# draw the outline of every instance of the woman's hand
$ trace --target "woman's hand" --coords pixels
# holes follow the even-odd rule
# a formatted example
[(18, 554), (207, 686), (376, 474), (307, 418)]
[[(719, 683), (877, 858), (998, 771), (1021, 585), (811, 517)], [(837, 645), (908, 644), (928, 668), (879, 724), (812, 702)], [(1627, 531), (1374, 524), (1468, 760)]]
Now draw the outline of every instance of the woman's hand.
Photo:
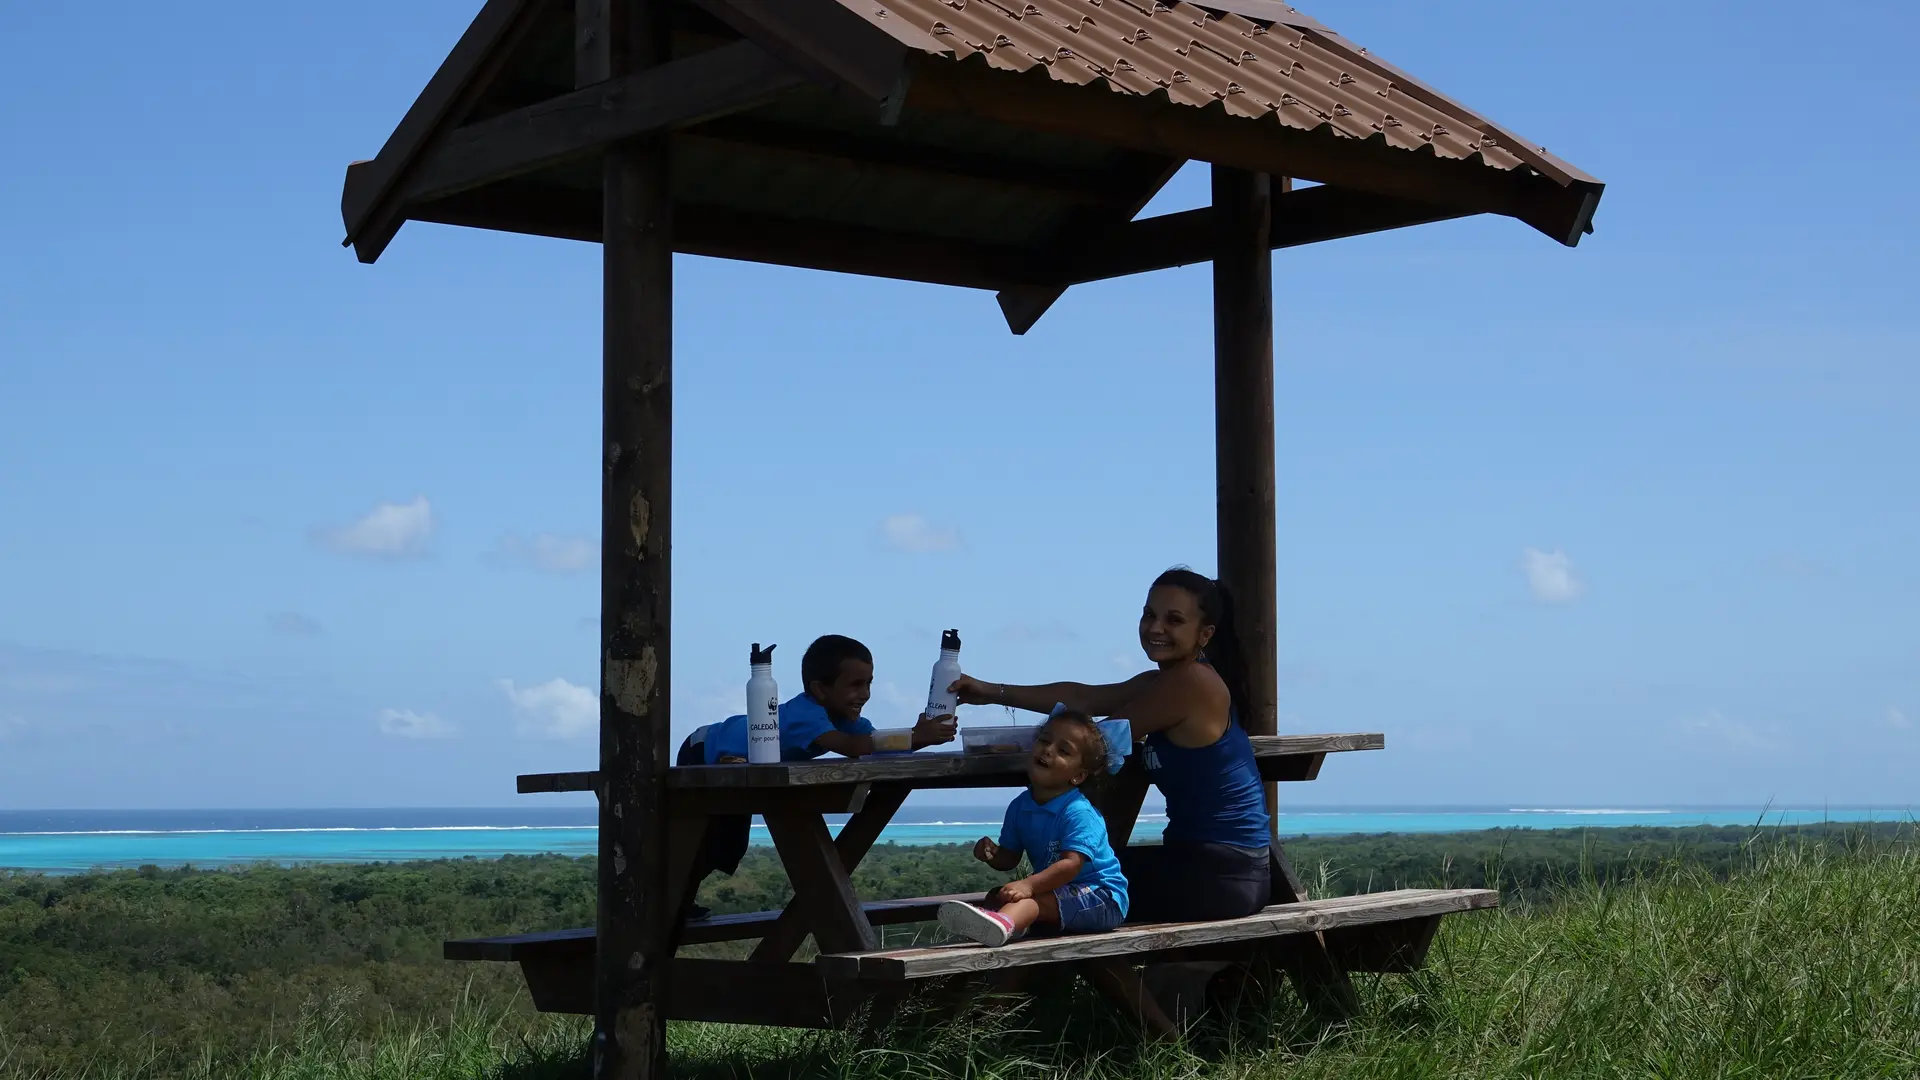
[(958, 704), (975, 705), (997, 704), (1003, 700), (1004, 695), (1000, 687), (963, 674), (950, 685), (948, 690), (955, 695)]
[(999, 847), (991, 838), (983, 836), (976, 843), (973, 849), (973, 856), (976, 860), (991, 865), (1000, 859), (1001, 851)]

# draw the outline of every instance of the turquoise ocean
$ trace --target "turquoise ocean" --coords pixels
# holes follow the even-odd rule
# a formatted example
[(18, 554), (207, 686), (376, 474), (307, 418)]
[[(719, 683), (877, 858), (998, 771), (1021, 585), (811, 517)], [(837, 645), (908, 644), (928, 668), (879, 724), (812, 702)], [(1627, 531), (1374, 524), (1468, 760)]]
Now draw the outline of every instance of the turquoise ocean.
[[(60, 874), (140, 865), (217, 867), (259, 863), (341, 863), (538, 854), (589, 855), (596, 848), (593, 807), (542, 808), (0, 811), (0, 868)], [(1301, 807), (1282, 810), (1282, 836), (1453, 832), (1492, 829), (1535, 829), (1781, 825), (1914, 820), (1911, 807), (1843, 807)], [(999, 829), (999, 811), (991, 806), (907, 807), (891, 823), (881, 841), (907, 845), (966, 843)], [(1144, 813), (1134, 836), (1139, 842), (1157, 839), (1165, 818)], [(765, 830), (756, 822), (755, 841), (766, 844)]]

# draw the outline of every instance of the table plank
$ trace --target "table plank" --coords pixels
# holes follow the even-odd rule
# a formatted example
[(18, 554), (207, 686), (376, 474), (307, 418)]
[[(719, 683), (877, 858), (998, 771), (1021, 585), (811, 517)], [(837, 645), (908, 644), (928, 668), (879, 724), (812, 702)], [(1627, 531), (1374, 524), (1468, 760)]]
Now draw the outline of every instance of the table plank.
[[(1017, 786), (1024, 782), (1027, 754), (973, 754), (925, 751), (912, 754), (851, 759), (838, 758), (762, 765), (740, 764), (673, 767), (667, 771), (669, 789), (754, 788), (787, 788), (821, 785), (842, 785), (884, 781), (905, 783), (915, 787), (970, 787)], [(1385, 749), (1385, 737), (1380, 732), (1265, 736), (1251, 737), (1256, 759), (1311, 758), (1329, 753)], [(599, 781), (597, 771), (520, 775), (517, 786), (521, 793), (595, 790)], [(1311, 779), (1316, 767), (1300, 779)]]

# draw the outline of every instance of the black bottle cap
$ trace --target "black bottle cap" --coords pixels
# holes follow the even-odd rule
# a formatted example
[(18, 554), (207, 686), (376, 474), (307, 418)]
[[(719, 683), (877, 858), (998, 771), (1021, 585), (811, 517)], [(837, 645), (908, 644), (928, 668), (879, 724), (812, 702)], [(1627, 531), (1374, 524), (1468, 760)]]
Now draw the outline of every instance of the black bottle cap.
[(763, 650), (758, 643), (753, 643), (749, 662), (754, 665), (772, 664), (772, 651), (778, 646), (770, 644)]
[(944, 651), (958, 651), (961, 647), (961, 641), (957, 629), (949, 629), (943, 632), (940, 648)]

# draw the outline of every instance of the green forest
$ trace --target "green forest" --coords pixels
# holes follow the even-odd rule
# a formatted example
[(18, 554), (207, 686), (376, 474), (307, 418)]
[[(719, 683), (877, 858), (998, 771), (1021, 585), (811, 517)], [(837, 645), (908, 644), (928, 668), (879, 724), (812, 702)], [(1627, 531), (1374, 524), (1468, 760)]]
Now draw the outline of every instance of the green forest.
[[(411, 863), (208, 871), (152, 868), (72, 876), (0, 875), (0, 1078), (179, 1074), (257, 1059), (264, 1049), (291, 1045), (324, 1025), (329, 1039), (349, 1043), (485, 1017), (490, 1039), (531, 1047), (554, 1037), (572, 1045), (579, 1022), (532, 1013), (513, 965), (448, 963), (439, 957), (442, 939), (589, 925), (593, 921), (594, 862), (560, 857), (511, 857)], [(1498, 886), (1516, 909), (1550, 910), (1560, 896), (1589, 896), (1592, 888), (1656, 880), (1681, 870), (1701, 881), (1724, 880), (1753, 865), (1755, 847), (1785, 842), (1772, 830), (1699, 827), (1301, 838), (1287, 844), (1296, 869), (1317, 895), (1433, 884)], [(957, 847), (881, 847), (875, 849), (855, 874), (860, 894), (875, 898), (981, 890), (1002, 879)], [(756, 847), (735, 876), (707, 881), (702, 900), (722, 913), (782, 906), (791, 891), (770, 851)], [(1903, 849), (1910, 835), (1899, 827), (1796, 829), (1797, 840)]]

